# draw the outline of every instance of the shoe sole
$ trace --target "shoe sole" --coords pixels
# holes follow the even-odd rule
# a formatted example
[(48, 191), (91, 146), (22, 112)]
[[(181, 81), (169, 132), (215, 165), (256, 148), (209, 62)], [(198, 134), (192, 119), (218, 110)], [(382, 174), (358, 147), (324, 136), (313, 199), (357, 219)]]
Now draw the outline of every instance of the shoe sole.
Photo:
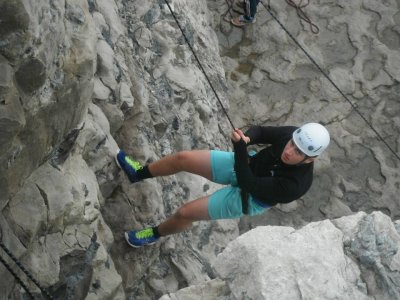
[(122, 170), (122, 168), (119, 162), (117, 157), (120, 151), (120, 148), (117, 153), (114, 157), (115, 160), (118, 167)]
[(128, 245), (134, 248), (140, 248), (144, 246), (149, 246), (155, 244), (155, 242), (154, 242), (147, 244), (139, 246), (134, 245), (130, 243), (129, 238), (128, 232), (125, 232), (124, 234), (126, 242), (128, 243)]

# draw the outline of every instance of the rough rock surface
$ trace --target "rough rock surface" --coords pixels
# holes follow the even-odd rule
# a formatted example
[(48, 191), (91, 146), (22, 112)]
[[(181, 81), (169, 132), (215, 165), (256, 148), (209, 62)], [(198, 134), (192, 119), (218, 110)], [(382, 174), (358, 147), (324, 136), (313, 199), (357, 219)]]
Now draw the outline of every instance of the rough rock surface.
[[(185, 202), (211, 192), (219, 187), (202, 178), (180, 174), (131, 185), (115, 165), (113, 157), (119, 146), (145, 164), (173, 152), (190, 149), (230, 149), (230, 125), (164, 1), (86, 0), (0, 0), (0, 239), (43, 286), (58, 298), (89, 299), (155, 299), (191, 285), (203, 284), (216, 276), (212, 266), (229, 241), (257, 225), (280, 225), (298, 228), (314, 221), (379, 210), (396, 220), (400, 217), (398, 189), (400, 184), (399, 161), (377, 137), (356, 112), (319, 72), (264, 9), (259, 5), (257, 23), (242, 29), (235, 28), (220, 18), (226, 7), (226, 1), (171, 1), (171, 5), (218, 95), (236, 126), (245, 126), (253, 123), (270, 125), (299, 124), (312, 120), (324, 122), (332, 134), (332, 145), (316, 165), (314, 184), (309, 193), (294, 203), (269, 210), (264, 216), (231, 221), (201, 222), (185, 233), (163, 239), (159, 246), (136, 250), (127, 247), (122, 234), (124, 230), (157, 224)], [(355, 0), (351, 1), (312, 1), (305, 9), (321, 30), (318, 35), (311, 34), (308, 25), (299, 20), (294, 9), (282, 1), (272, 3), (273, 12), (315, 59), (395, 152), (399, 154), (400, 144), (399, 94), (400, 2), (392, 0), (382, 1)], [(6, 269), (0, 263), (0, 299), (20, 299), (25, 293)], [(381, 265), (365, 268), (365, 282), (368, 286), (379, 285)], [(212, 288), (222, 295), (227, 289), (215, 280)], [(27, 280), (28, 287), (38, 296), (40, 290)], [(363, 252), (361, 244), (353, 253)]]
[(311, 223), (297, 230), (291, 227), (281, 226), (261, 226), (249, 231), (230, 243), (218, 257), (214, 266), (218, 277), (206, 283), (189, 287), (172, 294), (163, 296), (160, 300), (196, 299), (294, 299), (395, 299), (400, 299), (400, 235), (389, 217), (380, 212), (369, 214), (361, 213), (337, 219)]

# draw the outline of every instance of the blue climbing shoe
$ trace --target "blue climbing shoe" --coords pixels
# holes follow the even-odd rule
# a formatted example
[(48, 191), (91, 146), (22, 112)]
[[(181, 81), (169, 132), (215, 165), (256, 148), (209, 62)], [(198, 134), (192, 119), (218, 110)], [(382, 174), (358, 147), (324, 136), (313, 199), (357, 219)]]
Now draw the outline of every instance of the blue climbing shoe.
[(136, 231), (133, 230), (128, 232), (125, 232), (125, 238), (127, 242), (131, 247), (138, 248), (147, 245), (152, 245), (159, 239), (154, 236), (153, 228), (147, 228), (142, 230)]
[(121, 150), (120, 149), (118, 153), (116, 156), (116, 161), (118, 165), (127, 175), (130, 181), (133, 183), (140, 181), (139, 177), (138, 179), (137, 171), (141, 170), (143, 168), (138, 161), (133, 160), (133, 159), (128, 156), (127, 156), (125, 152)]

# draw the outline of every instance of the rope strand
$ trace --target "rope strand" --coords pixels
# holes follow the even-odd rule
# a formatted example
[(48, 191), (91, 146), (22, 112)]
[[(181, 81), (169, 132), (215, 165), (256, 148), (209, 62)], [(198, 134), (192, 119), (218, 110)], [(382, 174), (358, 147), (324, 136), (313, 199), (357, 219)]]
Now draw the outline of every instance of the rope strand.
[(18, 283), (19, 283), (29, 296), (31, 299), (35, 299), (33, 295), (29, 289), (23, 282), (19, 277), (13, 270), (8, 263), (4, 260), (2, 256), (0, 254), (0, 261), (5, 267), (14, 277)]
[(164, 0), (168, 7), (170, 12), (178, 26), (185, 40), (188, 45), (198, 64), (201, 70), (210, 86), (216, 97), (220, 105), (230, 124), (233, 130), (235, 127), (221, 101), (209, 78), (202, 65), (200, 61), (190, 43), (176, 16), (171, 7), (168, 1), (169, 0)]
[[(47, 290), (40, 285), (40, 284), (31, 274), (21, 263), (12, 253), (3, 243), (3, 242), (0, 241), (0, 246), (4, 251), (15, 263), (26, 275), (42, 292), (44, 294), (50, 299), (54, 299)], [(15, 279), (19, 280), (21, 279), (17, 278)]]
[(221, 15), (225, 21), (230, 22), (230, 20), (226, 19), (226, 18), (228, 14), (229, 13), (231, 20), (233, 17), (232, 12), (231, 12), (233, 4), (233, 1), (235, 0), (225, 0), (226, 3), (228, 7), (226, 11)]
[(319, 27), (314, 23), (311, 20), (308, 16), (303, 10), (303, 8), (310, 4), (310, 0), (307, 0), (307, 2), (303, 4), (302, 5), (303, 0), (300, 0), (298, 4), (297, 4), (292, 0), (286, 0), (287, 4), (295, 8), (297, 13), (298, 17), (310, 25), (310, 29), (312, 33), (317, 34), (319, 33)]

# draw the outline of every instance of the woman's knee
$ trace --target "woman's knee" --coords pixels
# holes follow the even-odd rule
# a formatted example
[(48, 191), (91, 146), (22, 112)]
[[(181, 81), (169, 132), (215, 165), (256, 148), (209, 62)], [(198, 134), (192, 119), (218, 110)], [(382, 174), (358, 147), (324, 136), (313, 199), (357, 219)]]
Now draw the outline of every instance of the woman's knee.
[(175, 213), (175, 217), (179, 219), (193, 221), (206, 220), (210, 219), (209, 218), (208, 206), (209, 196), (205, 196), (203, 197), (185, 204), (179, 208), (177, 212)]
[(176, 218), (181, 219), (189, 220), (193, 214), (189, 205), (185, 204), (179, 208), (177, 212), (176, 210), (175, 216)]
[(175, 154), (175, 158), (177, 162), (177, 163), (182, 164), (190, 160), (191, 156), (192, 156), (191, 151), (180, 151)]
[(208, 150), (193, 150), (191, 151), (182, 151), (175, 154), (175, 161), (174, 161), (176, 168), (180, 171), (184, 171), (202, 176), (212, 181), (211, 160), (210, 156), (211, 152)]
[(178, 170), (183, 171), (192, 171), (187, 169), (189, 169), (190, 162), (193, 158), (193, 154), (192, 151), (180, 151), (175, 154), (175, 166), (176, 166)]

